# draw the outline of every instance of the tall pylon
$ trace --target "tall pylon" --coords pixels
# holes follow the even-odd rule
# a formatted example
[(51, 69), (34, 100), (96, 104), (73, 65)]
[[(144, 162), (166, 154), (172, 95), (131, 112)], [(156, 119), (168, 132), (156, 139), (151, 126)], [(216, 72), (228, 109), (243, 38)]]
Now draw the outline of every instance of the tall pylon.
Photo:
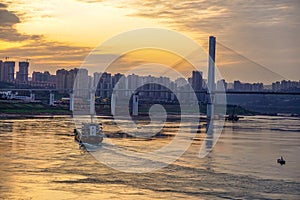
[(214, 36), (210, 36), (209, 39), (209, 49), (208, 68), (208, 95), (209, 93), (207, 108), (207, 117), (208, 119), (212, 119), (214, 116), (214, 103), (215, 99), (214, 95), (215, 89), (215, 55), (216, 43), (216, 39)]

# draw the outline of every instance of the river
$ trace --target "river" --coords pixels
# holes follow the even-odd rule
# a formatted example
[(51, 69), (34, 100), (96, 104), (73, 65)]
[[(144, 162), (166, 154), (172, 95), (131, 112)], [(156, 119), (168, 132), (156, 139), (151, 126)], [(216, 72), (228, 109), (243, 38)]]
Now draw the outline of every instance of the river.
[[(300, 199), (300, 119), (291, 117), (280, 117), (258, 116), (245, 117), (236, 123), (226, 122), (222, 133), (212, 152), (205, 157), (200, 159), (197, 155), (202, 144), (201, 140), (195, 140), (184, 154), (177, 160), (161, 169), (147, 173), (127, 173), (109, 167), (95, 159), (90, 153), (81, 150), (71, 137), (74, 127), (74, 121), (65, 115), (51, 118), (0, 120), (0, 199), (53, 199), (57, 200), (66, 199), (166, 199)], [(159, 148), (170, 142), (172, 137), (151, 140), (128, 138), (111, 138), (113, 142), (125, 148), (145, 150)], [(116, 131), (115, 123), (111, 123), (111, 119), (102, 119), (105, 132), (112, 132)], [(178, 122), (169, 122), (164, 131), (172, 134)], [(285, 157), (287, 164), (282, 166), (276, 163), (276, 159), (281, 156)]]

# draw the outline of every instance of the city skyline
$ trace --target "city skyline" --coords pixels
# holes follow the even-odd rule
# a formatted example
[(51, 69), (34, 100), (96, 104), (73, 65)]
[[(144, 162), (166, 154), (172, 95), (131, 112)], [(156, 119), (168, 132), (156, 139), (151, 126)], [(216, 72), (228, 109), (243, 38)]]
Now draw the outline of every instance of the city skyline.
[[(3, 70), (5, 71), (4, 69), (5, 63), (12, 66), (13, 70), (12, 68), (10, 74), (5, 74), (10, 78), (4, 81), (12, 81), (16, 80), (19, 81), (23, 81), (34, 80), (34, 76), (38, 74), (42, 76), (43, 74), (47, 73), (52, 76), (56, 74), (58, 70), (70, 70), (79, 69), (88, 70), (88, 76), (92, 76), (96, 73), (101, 73), (92, 69), (90, 72), (88, 69), (84, 68), (77, 67), (71, 68), (58, 67), (55, 71), (54, 73), (47, 69), (44, 69), (40, 71), (36, 70), (30, 70), (30, 59), (20, 59), (19, 61), (15, 61), (11, 59), (7, 56), (4, 61), (0, 59), (0, 81), (4, 79), (4, 74)], [(180, 78), (181, 77), (173, 77), (165, 76), (161, 74), (148, 74), (142, 71), (138, 70), (134, 72), (124, 73), (126, 76), (134, 74), (141, 76), (165, 77), (169, 78), (173, 81)], [(237, 78), (228, 82), (231, 82), (240, 81), (244, 83), (262, 83), (266, 85), (269, 85), (276, 82), (288, 80), (289, 81), (300, 81), (299, 79), (288, 79), (282, 78), (266, 84), (263, 80), (261, 81), (255, 81), (249, 82), (241, 80)], [(187, 72), (185, 79), (188, 80), (190, 73), (191, 75), (195, 72), (198, 71), (201, 73), (201, 77), (205, 80), (207, 79), (207, 74), (203, 74), (203, 71), (199, 70), (192, 70), (193, 71)], [(106, 71), (103, 73), (107, 73), (116, 74), (120, 72), (118, 72)], [(227, 80), (221, 76), (220, 75), (218, 80)], [(16, 70), (18, 65), (18, 71)], [(2, 70), (1, 72), (1, 68), (2, 66)], [(167, 71), (166, 74), (168, 73)]]
[[(27, 85), (33, 87), (64, 89), (72, 89), (78, 72), (81, 72), (80, 75), (90, 87), (96, 87), (100, 90), (104, 88), (111, 90), (117, 85), (119, 80), (123, 77), (125, 82), (121, 84), (124, 88), (122, 89), (134, 89), (133, 82), (144, 84), (151, 80), (157, 83), (164, 83), (176, 88), (182, 88), (188, 84), (196, 91), (206, 90), (207, 86), (207, 80), (203, 75), (203, 71), (193, 71), (185, 78), (181, 77), (174, 79), (165, 75), (156, 76), (152, 74), (142, 74), (134, 73), (128, 74), (104, 72), (99, 72), (89, 73), (88, 69), (80, 68), (75, 68), (67, 70), (63, 68), (56, 70), (55, 75), (46, 70), (42, 72), (33, 70), (31, 78), (29, 75), (29, 60), (25, 61), (21, 61), (18, 63), (19, 71), (14, 70), (16, 62), (12, 61), (6, 61), (2, 62), (0, 59), (0, 81), (10, 83)], [(273, 91), (275, 92), (289, 90), (300, 90), (300, 80), (295, 81), (291, 80), (278, 80), (268, 85), (261, 82), (256, 82), (250, 83), (241, 81), (237, 79), (232, 82), (227, 82), (226, 79), (217, 79), (215, 82), (215, 87), (219, 90), (253, 91)], [(110, 96), (112, 94), (107, 93), (106, 96)], [(102, 91), (102, 93), (106, 93), (106, 91)], [(94, 82), (99, 79), (99, 82)], [(101, 86), (102, 83), (106, 86)]]
[[(10, 56), (21, 59), (31, 58), (32, 67), (30, 73), (46, 68), (53, 74), (58, 68), (65, 68), (69, 69), (80, 66), (83, 60), (94, 47), (112, 36), (122, 32), (137, 28), (152, 27), (165, 28), (180, 32), (192, 38), (205, 48), (207, 48), (207, 37), (212, 34), (218, 38), (217, 55), (217, 65), (225, 79), (229, 80), (240, 79), (244, 81), (250, 81), (255, 80), (255, 76), (259, 74), (261, 80), (268, 80), (264, 74), (270, 74), (277, 78), (296, 80), (300, 75), (298, 70), (300, 62), (297, 56), (299, 51), (299, 39), (297, 35), (299, 22), (297, 12), (300, 3), (296, 1), (263, 1), (239, 2), (235, 4), (225, 1), (210, 2), (206, 1), (193, 1), (183, 2), (179, 1), (167, 2), (146, 1), (141, 4), (131, 1), (127, 2), (121, 1), (81, 1), (77, 0), (57, 1), (49, 1), (42, 4), (37, 1), (19, 1), (3, 1), (0, 5), (0, 27), (2, 31), (0, 42), (0, 57)], [(190, 16), (184, 15), (188, 9)]]

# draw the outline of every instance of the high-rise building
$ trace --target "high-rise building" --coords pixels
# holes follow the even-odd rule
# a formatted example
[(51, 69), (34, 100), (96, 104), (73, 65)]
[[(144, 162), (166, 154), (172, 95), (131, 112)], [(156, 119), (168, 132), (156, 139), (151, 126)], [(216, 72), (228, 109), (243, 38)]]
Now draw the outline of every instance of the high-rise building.
[(101, 77), (102, 75), (102, 73), (94, 72), (93, 77), (93, 87), (97, 88), (98, 85)]
[(193, 89), (196, 93), (196, 96), (199, 102), (201, 101), (201, 102), (205, 100), (205, 94), (197, 92), (203, 90), (203, 81), (202, 72), (198, 71), (193, 71), (192, 74), (191, 80), (189, 81)]
[[(113, 89), (118, 83), (118, 89), (123, 88), (121, 89), (125, 89), (125, 82), (124, 75), (119, 73), (115, 74), (112, 78), (112, 85)], [(122, 81), (119, 83), (117, 82)]]
[(233, 84), (233, 89), (238, 91), (241, 90), (242, 90), (242, 84), (239, 80), (235, 80)]
[(264, 86), (263, 83), (253, 83), (252, 86), (251, 90), (254, 91), (263, 91), (264, 90)]
[(279, 81), (278, 81), (274, 83), (272, 83), (272, 91), (280, 91), (281, 87), (280, 89), (281, 85)]
[(2, 77), (3, 73), (2, 70), (3, 72), (3, 63), (1, 59), (0, 62), (0, 81), (2, 81)]
[(49, 82), (49, 83), (56, 84), (56, 75), (51, 75), (50, 73)]
[[(137, 89), (138, 85), (138, 76), (134, 74), (130, 75), (128, 75), (127, 80), (128, 89), (134, 90)], [(149, 77), (151, 77), (150, 75)]]
[(45, 73), (39, 72), (35, 72), (35, 70), (32, 74), (32, 81), (35, 82), (51, 82), (50, 79), (51, 76), (49, 72), (47, 71), (43, 72)]
[(203, 89), (202, 86), (203, 79), (202, 76), (202, 72), (198, 71), (193, 71), (192, 74), (192, 84), (191, 84), (193, 89), (196, 91), (202, 90)]
[(274, 83), (272, 83), (272, 91), (279, 91), (294, 90), (300, 88), (300, 80), (299, 82), (297, 81), (283, 80), (280, 82), (278, 81)]
[(222, 80), (217, 81), (216, 89), (219, 91), (226, 91), (227, 89), (227, 81), (226, 83), (225, 79), (220, 79)]
[(72, 89), (74, 87), (74, 83), (76, 78), (77, 72), (78, 74), (78, 69), (76, 68), (69, 70), (66, 75), (66, 82), (65, 89)]
[(256, 83), (250, 84), (252, 83), (242, 83), (238, 80), (234, 81), (234, 87), (233, 89), (237, 91), (262, 91), (264, 87), (263, 84), (264, 83)]
[(90, 90), (89, 80), (88, 71), (87, 69), (81, 69), (83, 68), (78, 69), (76, 68), (74, 69), (69, 71), (69, 75), (67, 76), (67, 80), (68, 84), (67, 85), (67, 89), (75, 89), (74, 92), (76, 96), (83, 99), (87, 99), (89, 98)]
[(187, 80), (185, 78), (181, 77), (182, 78), (177, 78), (175, 81), (175, 82), (177, 86), (177, 87), (181, 87), (187, 85)]
[(42, 82), (43, 78), (43, 74), (44, 73), (40, 72), (33, 71), (32, 76), (32, 81), (35, 82)]
[(5, 63), (1, 62), (0, 75), (0, 81), (9, 82), (14, 81), (15, 64), (15, 62), (13, 61), (7, 61), (3, 62)]
[[(56, 71), (56, 78), (55, 78), (56, 82), (56, 88), (58, 89), (62, 89), (67, 90), (65, 89), (70, 89), (70, 90), (74, 88), (78, 90), (76, 94), (77, 95), (86, 97), (89, 91), (89, 86), (90, 82), (88, 74), (88, 70), (84, 69), (81, 69), (76, 68), (69, 70), (61, 69)], [(54, 77), (50, 76), (49, 80), (53, 81)]]
[(112, 77), (110, 73), (105, 72), (103, 73), (102, 73), (100, 78), (98, 82), (97, 89), (97, 95), (103, 98), (110, 98), (110, 97), (112, 93)]
[(66, 79), (68, 72), (68, 71), (64, 69), (59, 69), (61, 70), (57, 70), (56, 73), (56, 88), (59, 89), (66, 89)]
[(127, 80), (124, 74), (118, 73), (113, 76), (112, 77), (112, 90), (114, 90), (117, 95), (121, 97), (124, 97), (126, 94), (126, 90), (125, 92), (126, 86), (126, 84)]
[(29, 62), (19, 62), (19, 70), (16, 75), (16, 80), (23, 82), (27, 82), (28, 80), (28, 74)]

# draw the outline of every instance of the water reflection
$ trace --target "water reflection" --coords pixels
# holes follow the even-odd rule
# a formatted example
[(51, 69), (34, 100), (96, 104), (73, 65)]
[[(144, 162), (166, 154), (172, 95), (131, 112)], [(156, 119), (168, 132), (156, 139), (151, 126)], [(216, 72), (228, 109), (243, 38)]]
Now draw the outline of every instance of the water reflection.
[(201, 147), (199, 155), (200, 158), (204, 158), (206, 156), (212, 151), (223, 131), (224, 125), (224, 120), (222, 119), (217, 119), (211, 118), (213, 119), (208, 119), (206, 120), (206, 124), (204, 124), (206, 129), (205, 132), (204, 144)]
[[(219, 140), (210, 154), (202, 159), (198, 157), (200, 148), (205, 140), (205, 149), (210, 150), (213, 144), (212, 140), (202, 131), (183, 156), (174, 163), (156, 172), (136, 175), (131, 173), (123, 173), (107, 167), (93, 158), (90, 154), (80, 151), (70, 134), (75, 126), (70, 118), (62, 118), (31, 120), (0, 120), (0, 177), (0, 199), (72, 199), (76, 198), (95, 199), (158, 199), (181, 198), (190, 199), (239, 198), (245, 195), (251, 199), (297, 199), (299, 195), (299, 161), (300, 140), (299, 129), (299, 120), (293, 118), (280, 120), (267, 117), (246, 117), (238, 123), (227, 123)], [(169, 143), (172, 137), (158, 138), (149, 141), (126, 138), (112, 138), (116, 144), (139, 151), (152, 150)], [(103, 120), (105, 131), (113, 132), (117, 129), (110, 119)], [(281, 166), (276, 163), (276, 159), (280, 153), (288, 160), (286, 166)], [(175, 123), (168, 123), (164, 131), (171, 133), (179, 125)], [(219, 127), (218, 120), (214, 125), (215, 129)]]
[[(214, 119), (207, 119), (206, 131), (205, 146), (205, 155), (209, 153), (212, 150), (214, 137)], [(205, 156), (200, 156), (203, 157)]]
[(13, 132), (13, 123), (11, 122), (7, 122), (3, 121), (1, 122), (0, 123), (0, 134), (4, 134), (6, 133)]

